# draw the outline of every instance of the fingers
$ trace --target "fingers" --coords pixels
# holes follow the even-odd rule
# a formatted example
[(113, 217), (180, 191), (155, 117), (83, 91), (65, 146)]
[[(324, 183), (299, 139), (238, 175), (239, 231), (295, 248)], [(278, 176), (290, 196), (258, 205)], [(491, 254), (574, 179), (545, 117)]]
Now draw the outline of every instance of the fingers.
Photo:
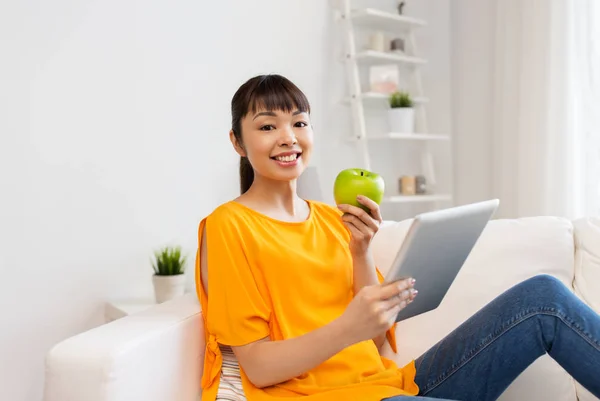
[(356, 226), (365, 225), (374, 233), (378, 231), (379, 226), (380, 222), (373, 217), (368, 213), (362, 209), (352, 205), (342, 204), (337, 206), (344, 214), (342, 217), (343, 220), (349, 222), (353, 222)]
[(400, 311), (401, 311), (405, 308), (407, 304), (402, 303), (393, 307), (386, 311), (385, 316), (385, 318), (389, 323), (391, 327), (394, 324), (396, 317)]
[(352, 222), (348, 222), (344, 221), (344, 225), (348, 228), (353, 238), (360, 238), (364, 235), (366, 235), (357, 227)]
[(346, 224), (351, 224), (358, 229), (359, 232), (363, 234), (364, 237), (372, 238), (378, 229), (377, 225), (376, 225), (375, 221), (371, 220), (370, 224), (365, 224), (362, 220), (355, 216), (351, 214), (345, 213), (342, 217), (343, 222)]
[(376, 202), (369, 198), (362, 195), (358, 195), (360, 196), (357, 196), (357, 201), (368, 208), (371, 212), (371, 216), (377, 221), (381, 224), (382, 220), (380, 209), (379, 206)]
[(411, 277), (406, 279), (398, 280), (381, 286), (379, 293), (379, 299), (386, 299), (391, 298), (397, 296), (406, 290), (410, 290), (414, 285), (415, 281)]
[(403, 291), (398, 295), (383, 301), (383, 306), (384, 310), (388, 310), (392, 309), (396, 307), (400, 307), (402, 309), (412, 302), (416, 296), (418, 292), (412, 288)]

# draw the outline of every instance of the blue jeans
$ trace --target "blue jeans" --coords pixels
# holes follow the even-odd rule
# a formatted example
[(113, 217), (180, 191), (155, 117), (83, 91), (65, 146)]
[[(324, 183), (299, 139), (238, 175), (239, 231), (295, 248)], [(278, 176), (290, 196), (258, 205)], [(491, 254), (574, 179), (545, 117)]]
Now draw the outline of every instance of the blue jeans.
[(496, 400), (515, 378), (539, 357), (547, 353), (555, 360), (577, 381), (597, 397), (600, 397), (600, 316), (576, 297), (556, 278), (546, 275), (540, 275), (529, 279), (509, 289), (483, 308), (416, 360), (416, 382), (420, 389), (419, 397), (399, 396), (385, 399), (389, 401), (424, 401), (429, 400), (486, 401)]

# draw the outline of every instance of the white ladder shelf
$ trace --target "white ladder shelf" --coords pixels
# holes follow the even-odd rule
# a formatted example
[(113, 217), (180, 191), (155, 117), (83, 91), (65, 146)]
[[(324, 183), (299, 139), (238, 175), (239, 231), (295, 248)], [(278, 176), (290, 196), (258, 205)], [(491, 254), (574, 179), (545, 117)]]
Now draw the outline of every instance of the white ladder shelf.
[[(423, 91), (422, 79), (419, 66), (426, 64), (427, 60), (419, 57), (414, 33), (414, 29), (426, 26), (426, 22), (416, 18), (396, 14), (372, 8), (352, 9), (351, 0), (339, 0), (337, 19), (342, 26), (345, 38), (344, 59), (349, 90), (349, 96), (342, 100), (351, 107), (354, 135), (348, 139), (356, 143), (362, 156), (363, 169), (371, 169), (371, 160), (369, 152), (369, 142), (375, 140), (408, 140), (423, 143), (424, 148), (421, 154), (421, 162), (426, 173), (428, 187), (436, 186), (436, 175), (432, 163), (430, 148), (430, 142), (451, 141), (450, 135), (442, 133), (429, 133), (425, 106), (429, 100)], [(363, 91), (361, 87), (360, 70), (362, 66), (400, 64), (408, 69), (415, 93), (411, 93), (415, 110), (417, 132), (403, 133), (393, 132), (367, 136), (365, 105), (385, 105), (389, 107), (387, 94)], [(357, 51), (355, 31), (355, 25), (362, 28), (394, 33), (405, 38), (405, 54), (367, 50)], [(451, 190), (444, 194), (430, 193), (415, 195), (389, 195), (384, 198), (384, 202), (399, 203), (430, 202), (439, 207), (441, 202), (453, 202)], [(449, 159), (452, 164), (451, 153)]]

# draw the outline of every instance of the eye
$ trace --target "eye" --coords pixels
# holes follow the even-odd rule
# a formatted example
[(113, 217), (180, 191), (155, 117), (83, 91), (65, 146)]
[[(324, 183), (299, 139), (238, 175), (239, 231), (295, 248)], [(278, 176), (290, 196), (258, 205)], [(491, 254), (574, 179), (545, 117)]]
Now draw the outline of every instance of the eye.
[(260, 127), (260, 130), (265, 131), (270, 131), (276, 128), (272, 125), (264, 125)]
[(307, 127), (308, 125), (307, 123), (303, 121), (300, 121), (294, 124), (295, 127)]

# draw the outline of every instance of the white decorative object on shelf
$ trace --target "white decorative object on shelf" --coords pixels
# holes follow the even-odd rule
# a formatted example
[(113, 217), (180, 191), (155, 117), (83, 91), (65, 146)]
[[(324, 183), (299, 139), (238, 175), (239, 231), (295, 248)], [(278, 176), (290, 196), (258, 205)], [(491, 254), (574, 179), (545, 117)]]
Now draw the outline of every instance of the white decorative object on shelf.
[(376, 32), (372, 34), (371, 33), (369, 44), (369, 49), (374, 51), (383, 52), (384, 52), (386, 47), (385, 44), (385, 36), (383, 32)]
[(388, 119), (390, 130), (397, 133), (411, 133), (415, 131), (415, 121), (414, 116), (415, 116), (412, 99), (407, 92), (396, 92), (390, 95), (390, 110), (388, 110)]
[(377, 65), (369, 67), (369, 88), (371, 93), (378, 94), (387, 98), (392, 93), (398, 90), (399, 80), (399, 71), (397, 65)]
[(388, 112), (388, 120), (391, 131), (398, 133), (410, 133), (414, 132), (414, 110), (411, 106), (406, 108), (391, 108)]

